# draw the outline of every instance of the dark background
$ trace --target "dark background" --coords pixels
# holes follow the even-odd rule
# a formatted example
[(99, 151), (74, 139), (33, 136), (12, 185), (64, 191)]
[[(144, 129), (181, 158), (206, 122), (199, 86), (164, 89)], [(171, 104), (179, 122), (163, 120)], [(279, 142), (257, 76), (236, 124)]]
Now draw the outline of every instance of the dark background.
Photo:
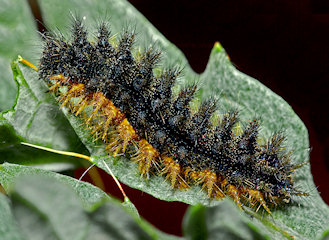
[[(293, 108), (308, 128), (311, 148), (311, 167), (315, 183), (324, 200), (329, 204), (329, 96), (328, 90), (329, 72), (329, 0), (276, 0), (194, 1), (178, 0), (174, 1), (154, 0), (129, 0), (157, 28), (172, 42), (183, 51), (193, 69), (200, 74), (205, 68), (213, 45), (217, 40), (223, 45), (235, 66), (241, 71), (257, 79), (286, 100)], [(187, 206), (182, 203), (167, 203), (156, 199), (144, 193), (124, 187), (125, 191), (137, 208), (141, 215), (160, 229), (167, 232), (180, 235), (182, 218)], [(106, 175), (107, 190), (111, 191), (114, 195), (121, 196), (115, 185), (111, 183), (110, 178)]]

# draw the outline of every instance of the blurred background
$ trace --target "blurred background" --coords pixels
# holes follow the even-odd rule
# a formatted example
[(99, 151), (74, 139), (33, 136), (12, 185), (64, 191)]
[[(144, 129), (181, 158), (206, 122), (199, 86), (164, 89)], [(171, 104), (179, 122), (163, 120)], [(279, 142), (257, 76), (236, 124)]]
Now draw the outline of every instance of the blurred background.
[[(168, 39), (183, 51), (193, 69), (199, 73), (203, 72), (207, 64), (210, 52), (215, 42), (219, 41), (223, 46), (237, 69), (257, 79), (286, 100), (293, 108), (308, 128), (310, 139), (311, 167), (315, 183), (325, 202), (329, 205), (329, 92), (329, 0), (267, 0), (204, 1), (136, 0), (128, 1), (133, 5)], [(125, 191), (140, 212), (142, 216), (160, 229), (172, 234), (181, 235), (181, 222), (187, 205), (180, 203), (168, 203), (160, 201), (146, 194), (125, 186)], [(121, 194), (108, 175), (104, 174), (106, 190), (120, 198)], [(34, 4), (35, 1), (30, 1), (35, 17), (43, 21)], [(80, 176), (83, 170), (78, 170), (75, 175)], [(39, 22), (39, 31), (43, 28)]]

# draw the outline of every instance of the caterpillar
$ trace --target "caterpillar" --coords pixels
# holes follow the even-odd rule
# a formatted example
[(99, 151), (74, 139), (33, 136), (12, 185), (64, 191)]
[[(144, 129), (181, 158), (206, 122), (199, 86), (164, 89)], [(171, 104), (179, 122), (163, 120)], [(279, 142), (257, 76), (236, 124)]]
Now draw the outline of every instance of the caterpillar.
[(176, 94), (171, 90), (182, 71), (179, 67), (168, 68), (155, 71), (160, 62), (161, 52), (150, 47), (142, 52), (134, 46), (136, 35), (134, 31), (124, 30), (118, 40), (112, 38), (107, 22), (100, 23), (94, 40), (88, 40), (89, 35), (81, 19), (73, 19), (72, 36), (70, 40), (52, 33), (45, 33), (43, 51), (39, 66), (39, 78), (47, 82), (50, 92), (54, 93), (62, 107), (68, 107), (73, 115), (82, 119), (86, 126), (95, 137), (105, 143), (107, 152), (114, 156), (125, 154), (129, 155), (132, 161), (136, 162), (141, 175), (148, 177), (152, 174), (163, 174), (170, 183), (172, 188), (185, 189), (192, 185), (200, 185), (211, 199), (221, 199), (227, 196), (231, 197), (240, 208), (247, 205), (257, 210), (261, 207), (270, 214), (272, 207), (289, 203), (293, 195), (308, 195), (295, 188), (292, 173), (301, 166), (292, 164), (290, 153), (285, 151), (283, 145), (285, 138), (282, 134), (276, 133), (263, 144), (258, 144), (260, 121), (255, 119), (248, 122), (241, 133), (234, 132), (234, 128), (239, 122), (239, 114), (237, 110), (222, 114), (219, 121), (215, 124), (212, 118), (217, 108), (217, 100), (213, 98), (201, 102), (197, 110), (192, 109), (191, 104), (198, 89), (197, 83), (184, 87)]

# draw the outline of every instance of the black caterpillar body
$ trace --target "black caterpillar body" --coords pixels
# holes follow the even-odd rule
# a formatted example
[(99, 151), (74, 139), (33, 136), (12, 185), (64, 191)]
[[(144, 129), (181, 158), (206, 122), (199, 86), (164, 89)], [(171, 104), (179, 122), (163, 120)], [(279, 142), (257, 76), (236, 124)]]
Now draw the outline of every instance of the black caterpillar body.
[[(260, 124), (258, 120), (252, 120), (244, 129), (242, 134), (236, 135), (233, 130), (235, 125), (239, 122), (237, 110), (222, 115), (220, 122), (215, 126), (210, 119), (216, 109), (216, 100), (211, 99), (202, 102), (197, 112), (191, 110), (190, 103), (197, 88), (196, 84), (183, 88), (176, 96), (172, 92), (172, 88), (181, 71), (177, 68), (163, 70), (158, 75), (153, 71), (159, 60), (160, 52), (151, 48), (142, 53), (133, 54), (134, 32), (124, 31), (119, 41), (115, 42), (110, 42), (110, 33), (106, 24), (101, 24), (94, 42), (87, 41), (88, 35), (81, 20), (75, 20), (73, 27), (73, 36), (71, 41), (49, 34), (45, 36), (44, 48), (40, 63), (39, 72), (40, 79), (48, 79), (48, 83), (52, 86), (50, 79), (54, 76), (64, 76), (66, 80), (62, 85), (69, 86), (83, 84), (85, 90), (81, 94), (86, 96), (97, 92), (102, 94), (108, 99), (120, 110), (136, 132), (138, 139), (145, 139), (159, 154), (158, 161), (161, 166), (161, 158), (167, 155), (179, 168), (178, 177), (188, 184), (192, 182), (207, 184), (209, 197), (222, 197), (222, 194), (232, 196), (240, 207), (240, 200), (251, 198), (249, 204), (255, 202), (259, 203), (269, 212), (267, 204), (274, 205), (289, 201), (292, 195), (302, 194), (294, 186), (291, 174), (296, 167), (290, 162), (289, 154), (284, 151), (282, 145), (284, 138), (281, 134), (276, 134), (263, 145), (259, 145), (257, 141)], [(110, 138), (105, 138), (104, 142), (111, 142)], [(208, 173), (216, 177), (212, 179)]]

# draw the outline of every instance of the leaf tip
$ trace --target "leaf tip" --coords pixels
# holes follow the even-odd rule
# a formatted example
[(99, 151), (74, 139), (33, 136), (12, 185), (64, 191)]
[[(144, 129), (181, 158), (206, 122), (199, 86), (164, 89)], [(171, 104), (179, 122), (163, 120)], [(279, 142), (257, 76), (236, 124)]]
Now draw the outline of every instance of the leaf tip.
[(220, 52), (224, 49), (223, 48), (219, 41), (216, 41), (214, 45), (213, 50), (215, 50), (216, 52)]

